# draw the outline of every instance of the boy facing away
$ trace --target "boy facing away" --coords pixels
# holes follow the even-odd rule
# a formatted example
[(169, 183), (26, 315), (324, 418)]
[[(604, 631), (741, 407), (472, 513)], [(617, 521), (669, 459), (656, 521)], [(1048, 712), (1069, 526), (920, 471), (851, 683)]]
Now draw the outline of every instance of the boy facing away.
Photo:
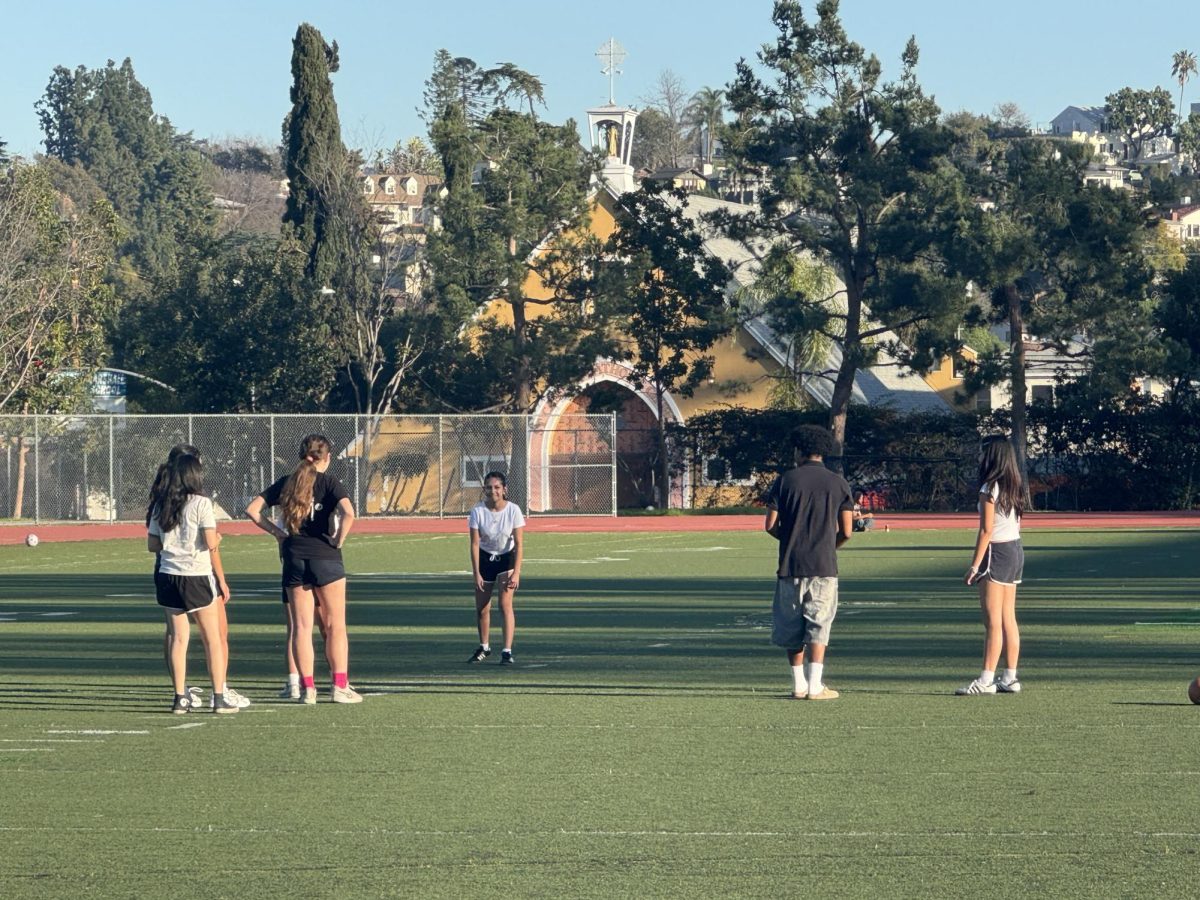
[(793, 430), (792, 439), (799, 465), (776, 478), (766, 497), (767, 513), (763, 528), (779, 541), (779, 559), (773, 607), (772, 643), (785, 649), (793, 672), (793, 698), (831, 701), (840, 695), (824, 684), (823, 676), (825, 652), (838, 603), (838, 576), (836, 550), (851, 537), (853, 529), (853, 500), (847, 480), (826, 468), (823, 459), (835, 448), (831, 432), (816, 425), (802, 425)]

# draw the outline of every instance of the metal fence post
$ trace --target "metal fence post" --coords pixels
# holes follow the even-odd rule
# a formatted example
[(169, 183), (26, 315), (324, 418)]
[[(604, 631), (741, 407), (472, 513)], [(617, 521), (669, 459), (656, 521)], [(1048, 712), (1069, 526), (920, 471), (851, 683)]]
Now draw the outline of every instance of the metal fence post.
[(194, 445), (193, 430), (193, 416), (189, 414), (188, 417), (188, 443)]
[(34, 477), (34, 518), (36, 523), (40, 523), (40, 414), (34, 414), (34, 464), (35, 468)]
[(617, 517), (618, 491), (617, 483), (618, 475), (617, 434), (617, 419), (615, 411), (610, 413), (611, 455), (612, 461), (611, 465), (612, 505), (612, 516)]
[(355, 457), (355, 469), (354, 473), (355, 489), (355, 509), (366, 513), (366, 503), (361, 492), (360, 471), (360, 465), (363, 454), (369, 447), (366, 432), (360, 424), (362, 418), (356, 414), (354, 419), (355, 423), (355, 430), (361, 437), (359, 444), (359, 452)]
[(438, 514), (439, 518), (444, 518), (445, 484), (443, 466), (444, 460), (443, 437), (443, 416), (439, 414), (437, 417), (438, 441)]
[(108, 470), (109, 492), (108, 491), (110, 512), (109, 517), (110, 522), (116, 521), (116, 494), (114, 472), (115, 449), (114, 432), (114, 418), (111, 414), (108, 418), (109, 430), (109, 451)]
[(269, 454), (270, 462), (270, 484), (274, 484), (276, 479), (275, 468), (276, 461), (275, 442), (275, 418), (274, 414), (269, 414), (270, 436), (270, 450)]
[(532, 480), (533, 468), (531, 457), (531, 428), (533, 423), (531, 414), (526, 413), (523, 418), (525, 441), (525, 453), (526, 471), (525, 476), (526, 496), (524, 499), (524, 507), (528, 512), (533, 490)]

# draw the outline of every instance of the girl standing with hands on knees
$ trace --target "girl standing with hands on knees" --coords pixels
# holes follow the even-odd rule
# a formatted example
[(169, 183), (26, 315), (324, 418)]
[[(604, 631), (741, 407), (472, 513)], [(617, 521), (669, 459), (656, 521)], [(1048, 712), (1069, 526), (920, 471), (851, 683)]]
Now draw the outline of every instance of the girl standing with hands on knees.
[[(330, 698), (335, 703), (361, 703), (362, 697), (348, 684), (348, 640), (346, 628), (346, 579), (341, 550), (356, 516), (346, 488), (327, 471), (331, 461), (331, 444), (325, 436), (313, 433), (302, 440), (299, 451), (300, 461), (292, 473), (277, 480), (249, 503), (246, 513), (259, 528), (275, 536), (280, 543), (283, 586), (288, 596), (289, 634), (300, 679), (300, 702), (311, 705), (318, 702), (314, 676), (313, 628), (316, 602), (320, 602), (326, 633), (326, 649), (333, 681)], [(266, 508), (280, 506), (283, 528), (264, 515)]]
[[(1013, 445), (1003, 435), (986, 438), (981, 448), (979, 472), (979, 528), (974, 554), (963, 581), (969, 585), (977, 584), (985, 629), (983, 666), (979, 677), (954, 692), (959, 695), (970, 695), (1020, 692), (1021, 684), (1017, 677), (1020, 637), (1015, 611), (1016, 587), (1022, 581), (1024, 556), (1020, 535), (1024, 488)], [(1000, 678), (994, 677), (1003, 651), (1005, 668)]]
[(485, 475), (482, 500), (469, 513), (470, 552), (474, 581), (479, 646), (469, 659), (468, 663), (479, 663), (492, 653), (489, 641), (492, 592), (498, 585), (500, 607), (503, 618), (503, 644), (500, 665), (514, 664), (512, 649), (515, 626), (513, 604), (514, 594), (519, 586), (521, 565), (523, 560), (523, 532), (526, 522), (520, 506), (507, 499), (506, 480), (503, 473), (493, 471)]

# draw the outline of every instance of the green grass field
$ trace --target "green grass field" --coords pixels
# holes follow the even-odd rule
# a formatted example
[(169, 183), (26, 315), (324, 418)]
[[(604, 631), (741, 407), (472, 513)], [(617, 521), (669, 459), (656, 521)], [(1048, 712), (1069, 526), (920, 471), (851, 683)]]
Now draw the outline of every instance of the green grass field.
[[(273, 541), (231, 536), (223, 549), (232, 588), (230, 683), (257, 701), (237, 716), (167, 715), (171, 693), (161, 660), (162, 618), (152, 598), (151, 558), (136, 540), (0, 549), (0, 897), (658, 897), (1197, 897), (1200, 892), (1200, 710), (1186, 701), (1185, 685), (1200, 669), (1200, 536), (1195, 531), (1026, 533), (1028, 564), (1018, 603), (1024, 641), (1021, 696), (957, 698), (951, 691), (977, 673), (982, 633), (974, 592), (961, 585), (970, 532), (900, 532), (859, 536), (842, 554), (842, 607), (827, 659), (827, 680), (843, 697), (828, 705), (790, 701), (790, 670), (768, 639), (775, 543), (759, 533), (553, 535), (533, 531), (518, 601), (517, 667), (463, 664), (475, 644), (464, 536), (361, 535), (349, 545), (352, 681), (369, 696), (361, 706), (303, 706), (274, 699), (282, 680), (282, 630)], [(205, 684), (200, 643), (194, 636), (190, 681)]]

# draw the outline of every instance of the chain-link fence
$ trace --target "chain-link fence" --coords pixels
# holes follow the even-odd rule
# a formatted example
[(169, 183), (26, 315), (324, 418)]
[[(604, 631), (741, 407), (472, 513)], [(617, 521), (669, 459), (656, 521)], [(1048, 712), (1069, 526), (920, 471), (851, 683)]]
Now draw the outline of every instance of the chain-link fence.
[(616, 515), (616, 427), (614, 415), (565, 415), (538, 425), (532, 417), (515, 415), (367, 416), (297, 415), (105, 415), (0, 417), (0, 517), (108, 522), (139, 520), (145, 515), (148, 489), (158, 467), (174, 444), (193, 443), (204, 458), (206, 487), (222, 511), (235, 518), (254, 495), (295, 468), (300, 440), (309, 433), (326, 434), (335, 449), (331, 470), (352, 494), (359, 516), (463, 516), (480, 499), (483, 477), (492, 470), (507, 474), (510, 497), (530, 514)]

